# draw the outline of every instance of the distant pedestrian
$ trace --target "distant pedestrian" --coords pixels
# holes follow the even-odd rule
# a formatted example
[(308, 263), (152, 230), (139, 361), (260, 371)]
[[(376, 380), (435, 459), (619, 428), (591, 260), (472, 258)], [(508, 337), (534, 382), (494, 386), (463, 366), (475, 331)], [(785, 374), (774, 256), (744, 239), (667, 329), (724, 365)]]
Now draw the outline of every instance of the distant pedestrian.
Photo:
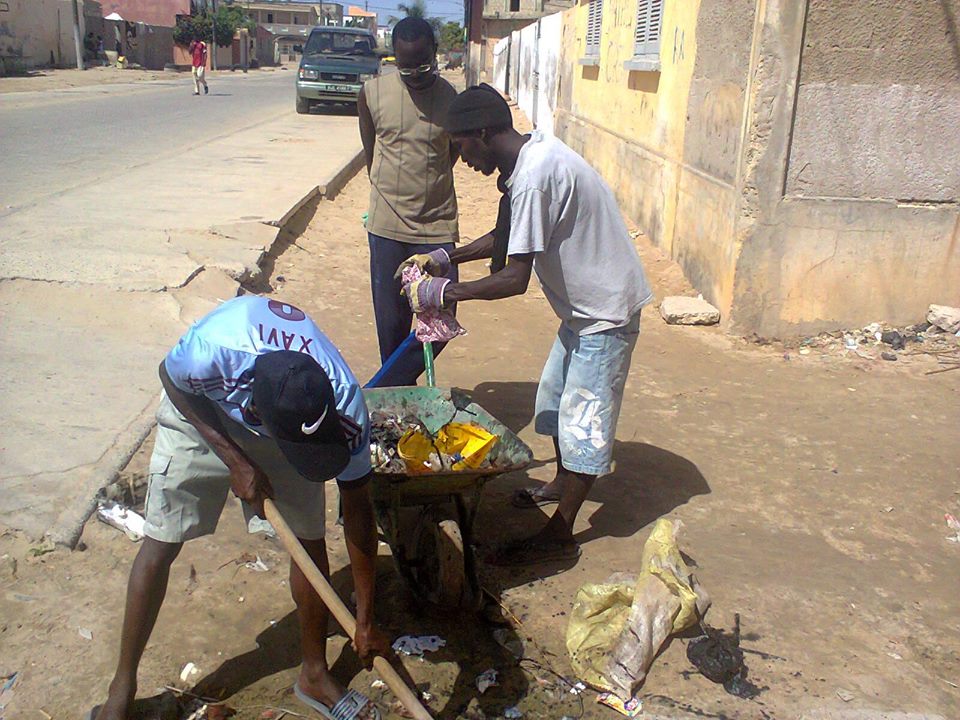
[(205, 70), (207, 59), (207, 45), (201, 40), (195, 40), (190, 43), (189, 49), (192, 56), (192, 73), (194, 84), (194, 95), (199, 95), (201, 83), (203, 87), (204, 94), (208, 94), (209, 90), (205, 77)]
[(106, 57), (104, 41), (101, 35), (96, 35), (96, 60), (103, 66), (107, 66), (108, 62)]

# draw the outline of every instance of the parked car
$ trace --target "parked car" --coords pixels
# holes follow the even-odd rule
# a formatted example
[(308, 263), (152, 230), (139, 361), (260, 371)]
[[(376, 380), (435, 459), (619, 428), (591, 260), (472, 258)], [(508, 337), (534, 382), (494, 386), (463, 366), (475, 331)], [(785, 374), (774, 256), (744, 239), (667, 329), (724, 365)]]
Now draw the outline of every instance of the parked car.
[(296, 109), (298, 113), (308, 113), (312, 105), (318, 102), (356, 104), (361, 87), (365, 81), (380, 74), (380, 60), (376, 52), (376, 38), (366, 29), (324, 26), (312, 30), (303, 49), (297, 77)]

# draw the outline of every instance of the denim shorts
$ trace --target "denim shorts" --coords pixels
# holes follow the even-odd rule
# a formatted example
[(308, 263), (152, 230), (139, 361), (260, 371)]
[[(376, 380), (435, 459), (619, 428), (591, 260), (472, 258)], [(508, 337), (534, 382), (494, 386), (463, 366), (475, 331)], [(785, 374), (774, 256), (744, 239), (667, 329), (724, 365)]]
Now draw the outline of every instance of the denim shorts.
[(615, 433), (631, 358), (640, 330), (640, 316), (639, 312), (627, 325), (609, 330), (581, 336), (562, 324), (543, 370), (537, 393), (535, 415), (535, 428), (537, 433), (558, 438), (563, 467), (569, 471), (592, 475), (601, 475), (610, 471)]
[[(145, 536), (162, 542), (179, 543), (214, 533), (231, 487), (229, 470), (196, 430), (163, 393), (157, 413), (158, 429), (150, 464), (145, 511)], [(267, 476), (273, 488), (276, 507), (299, 539), (322, 540), (325, 530), (324, 484), (307, 481), (286, 461), (275, 442), (255, 435), (238, 425), (226, 429), (230, 433), (247, 433), (251, 438), (242, 438), (250, 456)], [(243, 502), (244, 517), (248, 524), (254, 512)]]

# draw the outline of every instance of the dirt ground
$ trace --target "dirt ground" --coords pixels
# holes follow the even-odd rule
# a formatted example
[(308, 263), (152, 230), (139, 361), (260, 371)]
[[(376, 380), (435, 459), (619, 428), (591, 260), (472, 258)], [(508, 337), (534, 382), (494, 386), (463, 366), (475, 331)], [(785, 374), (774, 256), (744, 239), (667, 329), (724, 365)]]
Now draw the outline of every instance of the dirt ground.
[[(636, 567), (652, 523), (661, 516), (683, 520), (680, 544), (714, 602), (706, 620), (727, 628), (740, 613), (751, 680), (763, 690), (752, 700), (740, 699), (692, 671), (682, 638), (674, 638), (656, 660), (640, 693), (647, 718), (960, 718), (960, 544), (948, 542), (944, 512), (960, 513), (959, 373), (923, 375), (937, 364), (921, 354), (896, 363), (754, 345), (716, 329), (665, 326), (652, 306), (646, 310), (619, 423), (615, 472), (599, 480), (577, 523), (584, 555), (571, 567), (545, 566), (516, 570), (482, 567), (481, 578), (518, 619), (506, 635), (524, 642), (524, 659), (519, 662), (493, 638), (493, 627), (471, 616), (414, 608), (382, 544), (376, 615), (390, 634), (440, 634), (448, 643), (441, 651), (407, 663), (438, 718), (498, 717), (515, 705), (529, 718), (615, 718), (590, 691), (576, 697), (553, 675), (572, 676), (563, 639), (577, 587)], [(230, 499), (216, 536), (189, 543), (172, 571), (167, 599), (140, 672), (140, 696), (152, 696), (168, 685), (227, 697), (242, 720), (259, 718), (272, 707), (306, 713), (290, 693), (299, 657), (283, 549), (273, 540), (245, 534), (237, 501)], [(77, 717), (103, 698), (114, 666), (126, 577), (137, 546), (95, 519), (86, 526), (83, 552), (55, 551), (32, 558), (25, 537), (1, 536), (0, 673), (21, 673), (3, 717), (34, 720)], [(553, 446), (533, 432), (531, 420), (537, 381), (558, 323), (534, 282), (526, 296), (492, 303), (463, 303), (459, 315), (468, 332), (438, 358), (438, 384), (463, 388), (532, 447), (536, 461), (524, 472), (497, 478), (486, 486), (476, 534), (482, 546), (523, 535), (544, 521), (544, 513), (509, 506), (514, 488), (552, 478)], [(267, 265), (271, 293), (305, 309), (336, 342), (362, 381), (379, 366), (369, 295), (367, 246), (361, 221), (369, 185), (361, 175), (337, 198), (309, 209)], [(475, 237), (492, 227), (497, 201), (494, 183), (460, 166), (457, 177), (463, 235)], [(391, 698), (358, 668), (337, 627), (328, 650), (338, 676), (389, 706)], [(689, 291), (677, 267), (640, 237), (638, 244), (658, 297)], [(328, 492), (328, 537), (335, 585), (349, 597), (350, 577), (340, 529), (334, 525), (336, 493)], [(489, 667), (499, 672), (499, 685), (479, 695), (474, 678)], [(124, 473), (127, 479), (144, 476), (149, 441)], [(234, 562), (244, 554), (258, 555), (270, 569), (258, 573)], [(188, 661), (199, 669), (184, 682), (178, 677)]]

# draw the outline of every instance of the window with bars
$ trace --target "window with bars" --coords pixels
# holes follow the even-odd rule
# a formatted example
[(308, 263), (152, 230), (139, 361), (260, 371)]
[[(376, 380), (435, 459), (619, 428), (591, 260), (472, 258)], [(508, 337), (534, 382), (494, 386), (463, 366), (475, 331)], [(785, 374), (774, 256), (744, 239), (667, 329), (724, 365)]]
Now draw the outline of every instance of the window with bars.
[(637, 13), (634, 41), (634, 58), (640, 58), (657, 61), (659, 66), (660, 43), (663, 9), (663, 0), (638, 0)]
[(588, 13), (588, 17), (586, 39), (586, 57), (591, 58), (598, 59), (600, 54), (600, 45), (602, 21), (603, 0), (591, 0)]

